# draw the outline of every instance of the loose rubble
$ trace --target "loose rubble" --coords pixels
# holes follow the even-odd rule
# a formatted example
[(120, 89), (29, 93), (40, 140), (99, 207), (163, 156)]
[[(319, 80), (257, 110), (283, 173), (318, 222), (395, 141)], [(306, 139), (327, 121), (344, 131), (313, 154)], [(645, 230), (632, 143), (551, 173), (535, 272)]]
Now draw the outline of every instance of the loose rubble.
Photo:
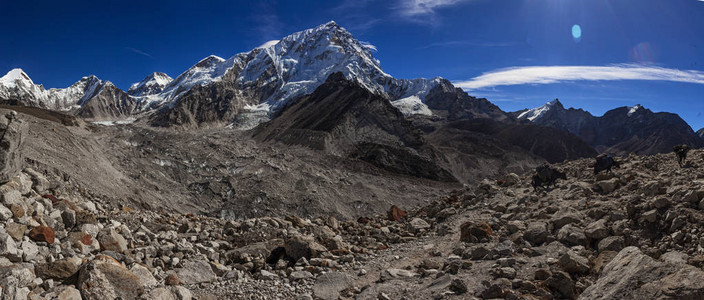
[(520, 299), (616, 299), (645, 297), (680, 298), (701, 298), (704, 294), (704, 223), (704, 172), (697, 166), (704, 166), (703, 151), (693, 150), (689, 167), (679, 168), (671, 155), (622, 157), (621, 168), (608, 175), (593, 176), (588, 167), (589, 159), (558, 164), (569, 176), (550, 191), (534, 193), (526, 177), (512, 174), (498, 184), (488, 180), (416, 208), (389, 207), (389, 211), (348, 221), (325, 216), (311, 219), (293, 215), (232, 220), (194, 215), (147, 211), (111, 203), (75, 186), (66, 185), (32, 169), (23, 169), (0, 186), (0, 297), (4, 299), (398, 299), (491, 298)]

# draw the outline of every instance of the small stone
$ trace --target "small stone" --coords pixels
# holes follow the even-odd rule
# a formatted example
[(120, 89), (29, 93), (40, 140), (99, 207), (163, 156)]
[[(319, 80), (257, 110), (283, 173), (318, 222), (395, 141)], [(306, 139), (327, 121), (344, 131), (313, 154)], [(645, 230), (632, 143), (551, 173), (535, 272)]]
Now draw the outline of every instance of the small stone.
[(16, 204), (12, 204), (8, 207), (12, 213), (14, 217), (15, 218), (19, 218), (17, 219), (24, 217), (25, 213), (25, 212), (24, 208), (20, 205)]
[(55, 240), (55, 234), (53, 229), (49, 227), (45, 226), (37, 226), (32, 229), (29, 233), (29, 237), (33, 240), (39, 242), (46, 242), (49, 244), (53, 244)]
[(598, 248), (599, 252), (606, 251), (614, 251), (618, 252), (619, 251), (625, 247), (625, 242), (623, 237), (621, 236), (613, 236), (602, 239), (598, 244)]
[(469, 222), (463, 223), (460, 227), (460, 241), (467, 242), (478, 242), (484, 239), (490, 238), (494, 233), (490, 226), (486, 222), (480, 221), (476, 221), (474, 222)]
[(566, 271), (570, 273), (586, 273), (590, 270), (589, 266), (589, 262), (587, 258), (578, 255), (572, 251), (568, 251), (566, 254), (562, 255), (559, 261), (560, 266)]
[(165, 284), (169, 286), (173, 286), (181, 284), (178, 276), (176, 273), (172, 273), (165, 278)]
[(27, 229), (27, 226), (22, 224), (16, 223), (6, 223), (5, 228), (6, 232), (16, 241), (21, 241)]
[(110, 228), (104, 230), (99, 233), (98, 240), (100, 244), (102, 250), (107, 250), (116, 252), (121, 253), (127, 250), (127, 242), (124, 237), (118, 233), (114, 228)]
[(388, 213), (388, 217), (390, 221), (400, 221), (407, 213), (399, 208), (398, 206), (394, 205), (389, 209)]

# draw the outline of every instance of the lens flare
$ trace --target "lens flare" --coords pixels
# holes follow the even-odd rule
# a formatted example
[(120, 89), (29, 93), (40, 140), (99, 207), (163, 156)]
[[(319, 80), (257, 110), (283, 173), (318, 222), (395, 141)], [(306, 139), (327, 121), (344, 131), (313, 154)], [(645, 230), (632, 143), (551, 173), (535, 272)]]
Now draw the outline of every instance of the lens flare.
[(655, 61), (653, 48), (649, 42), (641, 42), (634, 47), (631, 51), (630, 55), (632, 60), (639, 63), (651, 63)]
[(572, 33), (573, 39), (577, 42), (579, 42), (581, 39), (582, 34), (582, 30), (580, 26), (577, 24), (576, 24), (572, 26)]

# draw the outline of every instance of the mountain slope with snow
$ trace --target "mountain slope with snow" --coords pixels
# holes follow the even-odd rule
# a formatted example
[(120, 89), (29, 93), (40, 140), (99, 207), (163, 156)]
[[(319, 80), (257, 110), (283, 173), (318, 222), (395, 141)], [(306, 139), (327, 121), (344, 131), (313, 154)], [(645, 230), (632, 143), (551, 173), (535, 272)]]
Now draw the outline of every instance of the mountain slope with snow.
[(161, 93), (167, 85), (168, 85), (174, 80), (166, 74), (158, 72), (154, 72), (146, 77), (141, 81), (137, 83), (132, 84), (127, 92), (130, 96), (145, 96), (157, 94)]

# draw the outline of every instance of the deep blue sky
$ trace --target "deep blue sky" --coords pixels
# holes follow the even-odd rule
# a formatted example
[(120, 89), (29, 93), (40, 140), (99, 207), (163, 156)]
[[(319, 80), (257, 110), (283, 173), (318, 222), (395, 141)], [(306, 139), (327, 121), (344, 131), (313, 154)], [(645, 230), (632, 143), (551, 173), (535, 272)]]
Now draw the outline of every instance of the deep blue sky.
[[(560, 98), (564, 105), (584, 108), (597, 115), (617, 106), (641, 104), (655, 111), (670, 111), (680, 114), (695, 130), (704, 127), (704, 22), (704, 2), (695, 0), (349, 0), (341, 1), (72, 1), (4, 1), (0, 6), (0, 74), (17, 67), (24, 69), (34, 81), (48, 88), (69, 86), (83, 76), (94, 74), (124, 89), (153, 71), (162, 71), (174, 77), (207, 55), (214, 54), (225, 58), (251, 49), (265, 42), (333, 20), (347, 29), (358, 39), (375, 45), (378, 50), (375, 54), (386, 72), (399, 78), (433, 77), (442, 76), (467, 89), (470, 94), (487, 98), (506, 111), (538, 106), (551, 99)], [(568, 76), (556, 74), (554, 66), (610, 67), (608, 76), (618, 78), (635, 64), (663, 71), (662, 80), (595, 80), (581, 77), (582, 71)], [(528, 66), (547, 67), (538, 79), (504, 72)], [(685, 71), (686, 82), (672, 82), (679, 69)], [(582, 35), (579, 39), (572, 36), (573, 25), (580, 25)], [(491, 81), (476, 77), (483, 74), (495, 74)], [(550, 84), (538, 84), (548, 76)]]

